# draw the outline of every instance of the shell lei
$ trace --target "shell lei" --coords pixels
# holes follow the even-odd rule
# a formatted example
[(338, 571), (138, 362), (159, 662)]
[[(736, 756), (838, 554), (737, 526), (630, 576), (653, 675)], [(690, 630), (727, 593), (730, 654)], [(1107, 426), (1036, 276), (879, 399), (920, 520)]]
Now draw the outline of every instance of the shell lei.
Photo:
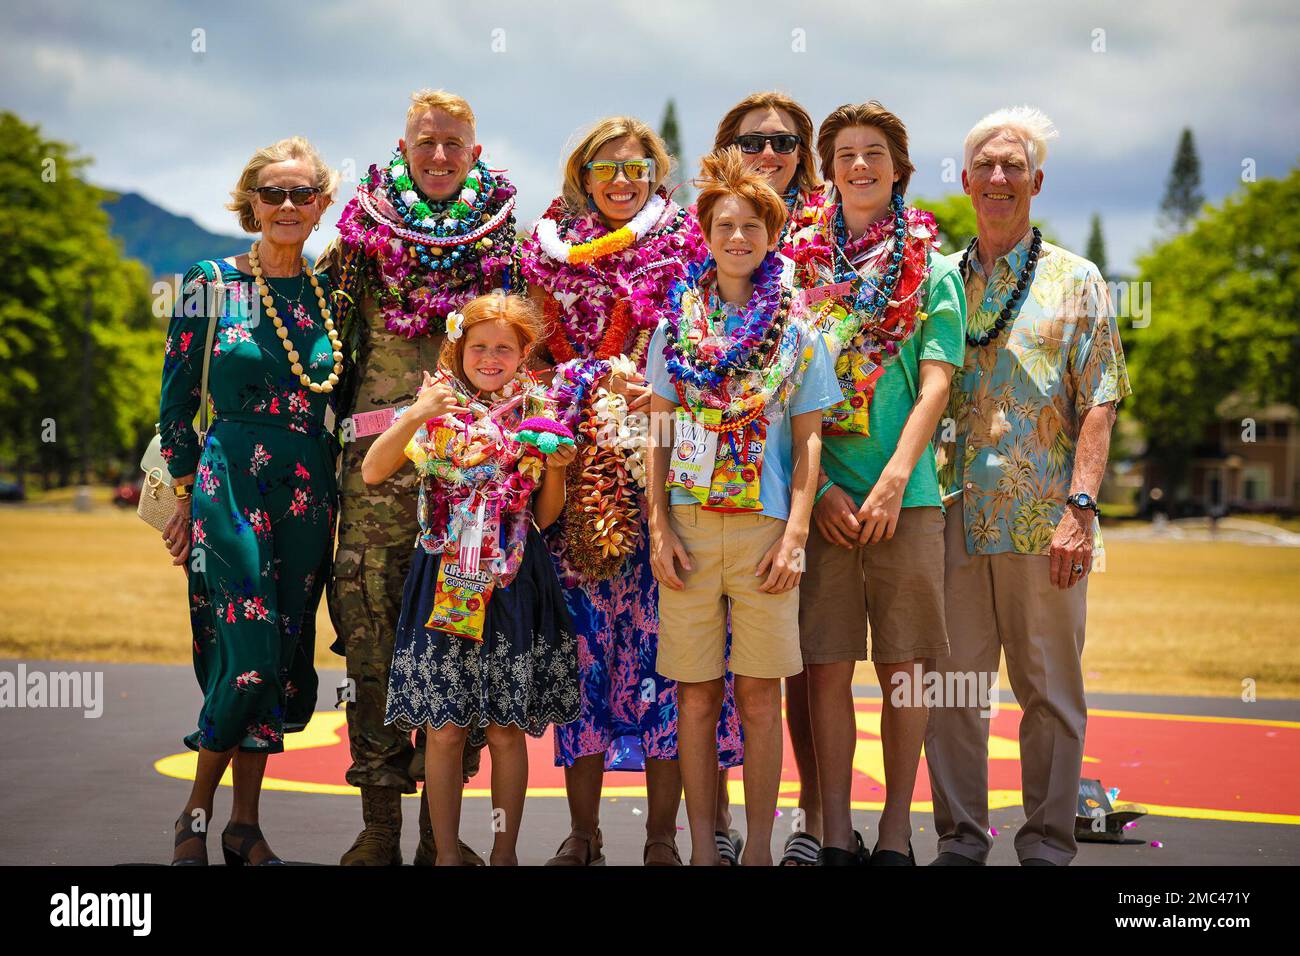
[[(419, 543), (432, 554), (456, 555), (461, 530), (480, 497), (496, 503), (506, 535), (504, 554), (488, 567), (498, 586), (507, 587), (518, 572), (531, 520), (530, 498), (544, 466), (539, 448), (519, 439), (516, 429), (530, 414), (553, 420), (545, 393), (530, 375), (523, 374), (494, 395), (490, 407), (471, 400), (459, 383), (452, 382), (464, 404), (473, 402), (479, 414), (440, 417), (424, 423), (407, 450), (420, 476), (418, 508), (423, 531)], [(530, 431), (535, 432), (541, 421), (531, 420)]]
[(558, 364), (550, 392), (562, 420), (571, 426), (578, 443), (578, 458), (568, 471), (564, 531), (558, 549), (558, 570), (566, 586), (615, 576), (638, 544), (641, 521), (641, 493), (645, 477), (643, 454), (648, 419), (629, 413), (622, 397), (599, 384), (610, 373), (643, 371), (650, 337), (665, 312), (668, 291), (689, 262), (701, 257), (702, 242), (696, 222), (660, 192), (653, 196), (620, 238), (614, 239), (622, 230), (609, 231), (595, 213), (566, 218), (563, 200), (556, 199), (525, 244), (522, 268), (529, 282), (548, 292), (546, 336), (551, 356)]
[(640, 536), (640, 493), (645, 487), (644, 449), (649, 421), (642, 413), (629, 413), (625, 397), (597, 384), (609, 374), (628, 376), (637, 370), (633, 361), (623, 355), (613, 359), (573, 360), (557, 366), (549, 395), (561, 422), (573, 428), (579, 449), (577, 460), (566, 476), (565, 524), (560, 557), (560, 574), (567, 587), (584, 580), (607, 579), (617, 574), (627, 556), (635, 550)]

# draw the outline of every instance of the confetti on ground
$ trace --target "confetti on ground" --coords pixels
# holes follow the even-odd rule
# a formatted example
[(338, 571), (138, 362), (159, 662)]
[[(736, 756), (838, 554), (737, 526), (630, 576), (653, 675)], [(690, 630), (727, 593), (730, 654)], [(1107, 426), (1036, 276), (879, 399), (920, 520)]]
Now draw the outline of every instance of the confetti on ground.
[(1151, 841), (1150, 845), (1155, 848), (1159, 848), (1163, 847), (1163, 843), (1160, 841)]
[(642, 810), (638, 807), (633, 807), (632, 811), (634, 815), (642, 815)]
[(1109, 800), (1113, 803), (1118, 799), (1121, 790), (1117, 787), (1112, 787), (1107, 792)]
[(999, 835), (996, 827), (990, 826), (989, 831), (990, 836), (995, 837)]

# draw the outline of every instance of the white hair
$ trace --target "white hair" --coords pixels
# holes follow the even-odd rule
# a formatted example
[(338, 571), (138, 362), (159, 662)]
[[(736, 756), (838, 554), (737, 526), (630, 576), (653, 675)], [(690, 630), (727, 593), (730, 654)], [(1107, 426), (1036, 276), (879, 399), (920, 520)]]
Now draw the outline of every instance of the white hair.
[(968, 170), (977, 149), (995, 135), (1009, 130), (1023, 143), (1031, 175), (1044, 164), (1047, 153), (1047, 141), (1058, 137), (1058, 131), (1050, 119), (1040, 109), (1026, 105), (1015, 107), (1003, 108), (988, 114), (975, 124), (964, 140), (964, 156), (963, 169)]

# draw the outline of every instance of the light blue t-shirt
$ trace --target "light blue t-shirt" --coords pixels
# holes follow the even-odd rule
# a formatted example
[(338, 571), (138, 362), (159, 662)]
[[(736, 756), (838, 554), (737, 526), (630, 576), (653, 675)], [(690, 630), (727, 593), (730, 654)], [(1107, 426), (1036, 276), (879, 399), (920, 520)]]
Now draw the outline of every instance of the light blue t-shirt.
[[(782, 520), (789, 517), (793, 465), (791, 416), (831, 408), (843, 400), (834, 367), (821, 335), (805, 329), (802, 345), (812, 344), (813, 354), (800, 385), (796, 388), (782, 414), (771, 419), (768, 425), (759, 491), (762, 515)], [(647, 379), (654, 394), (676, 404), (679, 400), (675, 386), (669, 374), (663, 352), (666, 340), (666, 319), (656, 330), (650, 344), (647, 360)], [(673, 486), (670, 490), (670, 504), (699, 504), (698, 500), (683, 488)], [(736, 331), (744, 317), (728, 309), (726, 321), (726, 332)]]

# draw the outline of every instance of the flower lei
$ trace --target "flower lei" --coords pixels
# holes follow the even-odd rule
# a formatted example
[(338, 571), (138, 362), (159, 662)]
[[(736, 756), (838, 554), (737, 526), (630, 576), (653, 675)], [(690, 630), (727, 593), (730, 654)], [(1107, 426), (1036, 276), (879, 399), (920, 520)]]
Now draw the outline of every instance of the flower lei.
[(522, 249), (522, 270), (529, 283), (542, 287), (557, 304), (548, 308), (548, 344), (557, 363), (580, 357), (611, 357), (626, 351), (628, 335), (653, 332), (662, 317), (668, 288), (683, 274), (684, 262), (697, 259), (702, 242), (697, 223), (661, 191), (650, 200), (660, 211), (657, 221), (630, 246), (605, 248), (599, 257), (581, 257), (579, 262), (551, 255), (541, 237), (554, 229), (556, 234), (582, 247), (611, 234), (595, 212), (567, 218), (563, 198), (555, 199)]
[[(741, 327), (734, 332), (719, 334), (714, 325), (721, 317), (721, 308), (708, 312), (699, 306), (699, 287), (716, 288), (716, 264), (710, 259), (690, 267), (686, 279), (669, 294), (679, 318), (676, 322), (672, 312), (669, 317), (669, 335), (664, 349), (670, 376), (703, 391), (717, 390), (733, 373), (746, 368), (758, 368), (780, 337), (789, 308), (789, 292), (780, 284), (780, 264), (776, 256), (766, 256), (754, 275), (754, 288)], [(683, 296), (694, 298), (693, 308), (682, 309)]]
[(471, 169), (457, 198), (439, 202), (427, 199), (417, 189), (399, 151), (386, 167), (372, 166), (343, 213), (338, 227), (345, 248), (337, 301), (345, 319), (350, 318), (364, 284), (376, 298), (389, 331), (410, 338), (443, 331), (446, 315), (492, 287), (518, 288), (522, 285), (515, 253), (515, 187), (479, 160)]
[[(713, 325), (716, 312), (709, 314), (705, 302), (711, 299), (716, 282), (716, 266), (710, 259), (689, 268), (687, 277), (675, 286), (670, 296), (671, 310), (667, 321), (664, 353), (670, 376), (674, 379), (682, 407), (699, 423), (713, 432), (739, 432), (764, 414), (770, 404), (783, 405), (800, 381), (814, 352), (811, 344), (804, 344), (801, 324), (790, 317), (791, 292), (781, 284), (779, 260), (773, 255), (766, 258), (755, 275), (755, 288), (740, 328), (730, 333)], [(721, 411), (720, 424), (702, 423), (699, 413), (705, 408)]]
[(929, 272), (929, 249), (938, 247), (938, 228), (932, 213), (914, 208), (904, 208), (902, 198), (896, 195), (891, 202), (891, 214), (872, 224), (862, 236), (846, 242), (841, 205), (826, 205), (817, 223), (792, 237), (791, 247), (796, 265), (796, 282), (806, 291), (823, 284), (851, 281), (855, 288), (850, 296), (836, 296), (814, 307), (833, 357), (849, 346), (869, 357), (874, 353), (885, 359), (895, 356), (926, 315), (918, 309), (920, 292)]
[(812, 322), (824, 335), (840, 376), (853, 375), (851, 368), (876, 369), (858, 380), (854, 393), (823, 415), (823, 434), (867, 434), (865, 423), (853, 424), (856, 409), (869, 409), (879, 374), (896, 356), (927, 315), (918, 306), (929, 271), (929, 250), (938, 246), (938, 228), (932, 213), (904, 206), (901, 195), (891, 197), (891, 214), (876, 221), (859, 238), (848, 242), (841, 205), (826, 206), (818, 222), (792, 237), (797, 281), (805, 291), (831, 283), (850, 282), (850, 293), (831, 297), (812, 307), (817, 316)]
[(518, 572), (531, 519), (530, 498), (542, 473), (543, 462), (538, 433), (555, 433), (559, 442), (572, 435), (549, 415), (526, 417), (525, 410), (548, 412), (545, 393), (530, 373), (523, 372), (492, 397), (491, 406), (474, 400), (461, 383), (450, 380), (459, 400), (474, 411), (429, 420), (417, 432), (407, 450), (421, 478), (419, 488), (420, 543), (429, 553), (453, 555), (458, 551), (460, 534), (481, 500), (486, 500), (500, 516), (507, 533), (504, 554), (495, 559), (489, 568), (499, 586), (507, 586)]
[(547, 291), (545, 336), (552, 359), (558, 363), (551, 389), (552, 399), (578, 439), (579, 458), (569, 470), (563, 534), (553, 541), (553, 548), (565, 586), (615, 576), (639, 542), (641, 518), (640, 488), (644, 486), (643, 450), (646, 436), (638, 414), (628, 415), (624, 399), (597, 384), (610, 372), (643, 373), (650, 336), (665, 313), (668, 290), (684, 273), (684, 263), (698, 259), (702, 241), (696, 221), (659, 190), (618, 239), (600, 242), (623, 231), (608, 229), (596, 213), (569, 216), (562, 198), (554, 201), (523, 248), (522, 269), (529, 282)]
[(577, 265), (594, 261), (612, 253), (622, 251), (634, 244), (645, 235), (660, 219), (668, 202), (666, 196), (654, 194), (632, 220), (619, 229), (581, 243), (571, 244), (560, 238), (559, 223), (554, 219), (545, 217), (537, 223), (536, 237), (544, 252), (551, 258), (559, 262)]

